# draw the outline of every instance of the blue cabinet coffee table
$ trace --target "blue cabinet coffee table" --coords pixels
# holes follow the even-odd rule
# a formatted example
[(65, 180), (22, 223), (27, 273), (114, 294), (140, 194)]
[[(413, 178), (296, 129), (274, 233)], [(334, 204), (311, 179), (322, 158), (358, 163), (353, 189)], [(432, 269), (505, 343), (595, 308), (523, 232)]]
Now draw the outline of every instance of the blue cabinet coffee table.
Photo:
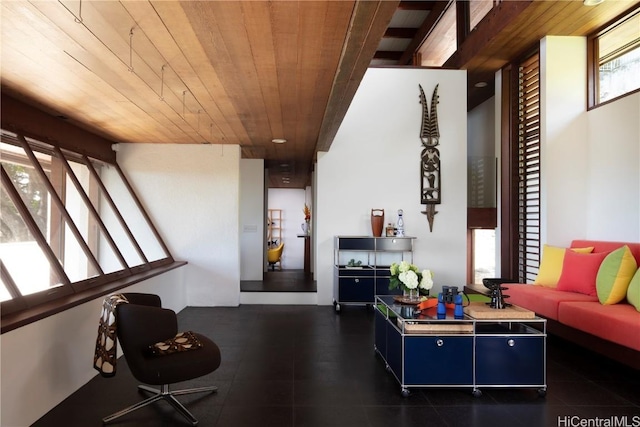
[[(436, 387), (471, 388), (474, 396), (481, 396), (480, 387), (513, 387), (536, 388), (541, 396), (546, 395), (546, 320), (521, 310), (485, 310), (479, 305), (467, 307), (466, 311), (482, 317), (477, 319), (466, 313), (463, 319), (453, 319), (453, 310), (448, 310), (445, 319), (437, 319), (436, 307), (419, 312), (415, 306), (401, 304), (392, 296), (377, 296), (375, 308), (375, 350), (383, 359), (386, 367), (400, 383), (402, 396), (408, 396), (411, 388)], [(508, 318), (512, 316), (525, 318)]]

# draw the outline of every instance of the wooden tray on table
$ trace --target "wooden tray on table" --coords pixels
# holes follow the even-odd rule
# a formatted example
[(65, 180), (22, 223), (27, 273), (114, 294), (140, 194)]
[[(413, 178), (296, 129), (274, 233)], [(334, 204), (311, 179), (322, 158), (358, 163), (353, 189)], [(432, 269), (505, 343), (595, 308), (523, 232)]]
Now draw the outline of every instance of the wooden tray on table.
[(533, 319), (536, 317), (534, 312), (515, 305), (502, 309), (496, 309), (492, 308), (484, 302), (471, 302), (468, 306), (464, 307), (464, 313), (476, 319)]

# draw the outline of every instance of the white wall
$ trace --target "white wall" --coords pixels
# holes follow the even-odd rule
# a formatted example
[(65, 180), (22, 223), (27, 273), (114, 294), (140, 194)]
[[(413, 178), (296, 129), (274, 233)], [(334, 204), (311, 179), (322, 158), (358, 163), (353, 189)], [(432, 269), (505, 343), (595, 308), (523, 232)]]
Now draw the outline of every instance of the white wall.
[(587, 188), (589, 171), (588, 164), (588, 151), (585, 146), (588, 140), (586, 121), (586, 39), (582, 37), (546, 37), (540, 43), (541, 97), (541, 221), (541, 237), (542, 241), (567, 243), (572, 239), (583, 236), (586, 228)]
[(185, 274), (187, 304), (194, 306), (235, 306), (239, 305), (240, 282), (239, 204), (240, 200), (240, 148), (235, 145), (199, 145), (172, 144), (120, 144), (123, 146), (118, 154), (118, 162), (136, 190), (144, 205), (149, 207), (152, 219), (160, 231), (175, 259), (188, 261)]
[(581, 37), (547, 37), (541, 41), (541, 102), (542, 124), (541, 128), (542, 160), (542, 242), (559, 245), (568, 245), (572, 239), (581, 238), (609, 240), (640, 241), (640, 124), (640, 94), (635, 94), (586, 112), (586, 39)]
[(588, 168), (590, 172), (587, 184), (588, 191), (587, 200), (586, 238), (619, 241), (640, 242), (640, 92), (602, 106), (587, 113), (588, 155)]
[(265, 175), (263, 159), (240, 159), (240, 239), (241, 265), (240, 280), (262, 280), (263, 274), (265, 245), (264, 186), (264, 179)]
[[(30, 425), (99, 373), (92, 368), (99, 318), (101, 310), (102, 297), (89, 302), (6, 333), (0, 336), (1, 358), (1, 415), (0, 424), (4, 427), (22, 427)], [(184, 287), (184, 276), (185, 266), (119, 291), (120, 292), (148, 292), (160, 295), (164, 306), (179, 312), (186, 306)]]
[[(466, 278), (467, 133), (466, 90), (466, 71), (422, 69), (371, 68), (367, 71), (329, 151), (318, 155), (315, 214), (317, 219), (315, 232), (316, 272), (319, 304), (331, 304), (333, 299), (333, 236), (338, 235), (371, 235), (370, 215), (373, 208), (385, 209), (386, 222), (397, 222), (397, 209), (403, 209), (406, 235), (416, 237), (414, 260), (418, 267), (431, 269), (435, 272), (436, 291), (442, 285), (464, 285)], [(437, 205), (433, 233), (429, 232), (427, 219), (421, 212), (425, 208), (420, 203), (420, 156), (422, 145), (419, 138), (422, 113), (418, 85), (421, 84), (430, 103), (433, 90), (439, 82), (439, 102), (438, 109), (442, 174), (442, 204)]]
[(304, 265), (304, 239), (297, 236), (302, 234), (302, 230), (301, 225), (304, 221), (304, 215), (303, 211), (306, 194), (305, 190), (301, 189), (273, 188), (268, 189), (268, 205), (269, 209), (282, 209), (282, 239), (285, 244), (282, 256), (282, 268), (286, 270), (299, 269), (303, 269)]

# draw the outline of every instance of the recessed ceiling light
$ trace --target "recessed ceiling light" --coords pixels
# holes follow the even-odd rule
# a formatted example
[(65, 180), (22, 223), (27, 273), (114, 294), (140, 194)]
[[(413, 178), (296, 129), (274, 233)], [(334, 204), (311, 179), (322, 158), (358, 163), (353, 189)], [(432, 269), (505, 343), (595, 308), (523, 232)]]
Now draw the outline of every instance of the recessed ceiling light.
[(288, 141), (285, 139), (280, 138), (276, 138), (271, 140), (273, 141), (271, 142), (278, 144), (282, 144)]
[(477, 88), (483, 88), (487, 86), (488, 84), (485, 82), (483, 81), (482, 81), (475, 83), (474, 87), (475, 86)]

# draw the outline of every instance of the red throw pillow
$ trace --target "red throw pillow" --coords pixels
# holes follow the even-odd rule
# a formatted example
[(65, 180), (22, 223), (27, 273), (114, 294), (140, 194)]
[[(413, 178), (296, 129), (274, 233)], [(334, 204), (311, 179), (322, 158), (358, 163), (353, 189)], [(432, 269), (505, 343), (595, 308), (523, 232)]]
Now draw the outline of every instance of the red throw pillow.
[(561, 275), (556, 290), (575, 292), (597, 297), (596, 281), (597, 275), (601, 264), (609, 252), (603, 252), (587, 254), (583, 254), (572, 251), (566, 251)]

